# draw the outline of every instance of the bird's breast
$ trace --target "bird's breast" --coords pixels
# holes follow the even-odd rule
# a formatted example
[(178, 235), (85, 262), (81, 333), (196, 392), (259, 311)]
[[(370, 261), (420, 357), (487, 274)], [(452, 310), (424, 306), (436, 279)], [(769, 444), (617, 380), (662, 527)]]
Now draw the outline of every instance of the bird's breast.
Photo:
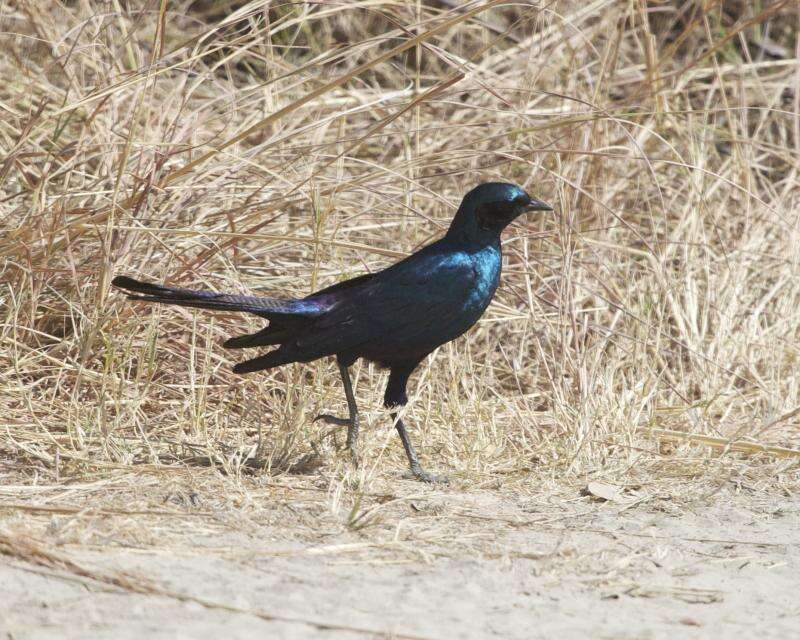
[(432, 319), (432, 323), (441, 324), (442, 336), (449, 340), (464, 332), (480, 318), (490, 303), (498, 286), (500, 275), (501, 259), (499, 250), (488, 247), (475, 251), (462, 251), (451, 254), (448, 259), (454, 274), (458, 273), (445, 297), (449, 300), (449, 311), (443, 313), (438, 322)]
[(469, 302), (482, 310), (486, 308), (491, 300), (498, 286), (501, 268), (501, 259), (500, 252), (493, 247), (488, 247), (469, 255), (474, 281), (474, 285), (471, 293)]
[[(482, 316), (492, 299), (499, 283), (501, 264), (500, 251), (492, 247), (486, 247), (474, 252), (464, 251), (453, 256), (453, 260), (458, 263), (458, 270), (461, 274), (462, 284), (451, 291), (452, 305), (449, 312), (443, 314), (440, 321), (442, 342), (451, 340), (466, 331)], [(455, 296), (455, 289), (459, 289), (459, 294)], [(465, 281), (469, 283), (466, 287), (462, 286)]]

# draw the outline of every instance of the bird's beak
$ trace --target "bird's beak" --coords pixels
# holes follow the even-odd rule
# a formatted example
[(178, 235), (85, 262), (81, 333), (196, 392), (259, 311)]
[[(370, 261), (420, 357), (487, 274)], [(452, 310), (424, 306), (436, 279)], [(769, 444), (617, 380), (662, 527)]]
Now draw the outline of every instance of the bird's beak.
[(543, 211), (553, 211), (553, 207), (541, 201), (532, 198), (530, 202), (524, 207), (524, 212)]

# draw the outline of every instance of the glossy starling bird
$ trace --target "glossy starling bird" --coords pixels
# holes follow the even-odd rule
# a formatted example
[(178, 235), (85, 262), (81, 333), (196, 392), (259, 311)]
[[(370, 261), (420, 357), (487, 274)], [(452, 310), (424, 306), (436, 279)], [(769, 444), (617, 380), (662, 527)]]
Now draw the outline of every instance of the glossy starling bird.
[(464, 198), (445, 236), (385, 270), (344, 281), (300, 299), (257, 297), (180, 289), (142, 282), (123, 276), (116, 277), (112, 284), (129, 292), (130, 299), (209, 309), (247, 312), (269, 320), (268, 326), (254, 334), (231, 338), (224, 343), (225, 348), (279, 346), (270, 352), (234, 366), (235, 373), (255, 372), (294, 362), (308, 362), (327, 356), (336, 356), (349, 408), (349, 419), (322, 414), (317, 419), (348, 426), (347, 446), (355, 457), (360, 422), (348, 368), (360, 357), (390, 369), (384, 398), (407, 454), (412, 476), (426, 482), (447, 481), (423, 470), (404, 424), (395, 411), (407, 403), (406, 387), (410, 375), (428, 354), (467, 331), (483, 314), (498, 287), (502, 262), (500, 235), (507, 225), (524, 212), (553, 210), (550, 206), (529, 196), (517, 185), (493, 182), (474, 187)]

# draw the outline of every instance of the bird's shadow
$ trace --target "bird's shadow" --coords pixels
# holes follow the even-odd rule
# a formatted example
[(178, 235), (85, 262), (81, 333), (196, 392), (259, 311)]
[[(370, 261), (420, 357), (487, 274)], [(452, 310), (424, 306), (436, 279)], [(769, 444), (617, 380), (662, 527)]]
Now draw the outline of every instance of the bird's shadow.
[(238, 474), (257, 475), (265, 474), (270, 475), (288, 474), (293, 475), (314, 475), (325, 463), (323, 453), (312, 443), (312, 451), (298, 456), (293, 454), (284, 447), (278, 447), (272, 450), (254, 446), (243, 448), (232, 447), (228, 445), (218, 444), (218, 448), (211, 453), (208, 446), (185, 442), (174, 442), (162, 442), (169, 447), (166, 451), (149, 455), (150, 460), (140, 459), (139, 464), (152, 464), (154, 456), (159, 464), (214, 468), (224, 475), (234, 475)]

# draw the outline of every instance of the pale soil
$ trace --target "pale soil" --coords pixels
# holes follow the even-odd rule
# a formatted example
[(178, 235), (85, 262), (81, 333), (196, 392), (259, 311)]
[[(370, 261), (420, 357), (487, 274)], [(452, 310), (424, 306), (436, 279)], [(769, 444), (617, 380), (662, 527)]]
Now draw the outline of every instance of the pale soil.
[[(0, 530), (76, 563), (70, 568), (15, 553), (0, 556), (2, 598), (1, 638), (442, 638), (800, 638), (800, 496), (739, 486), (697, 486), (693, 495), (641, 494), (610, 503), (580, 495), (576, 488), (546, 498), (524, 497), (510, 490), (457, 488), (432, 489), (397, 479), (366, 499), (372, 512), (361, 530), (345, 526), (347, 511), (335, 513), (335, 500), (319, 480), (265, 481), (224, 501), (206, 485), (196, 493), (156, 477), (129, 494), (122, 479), (104, 490), (121, 492), (113, 504), (120, 512), (53, 513), (40, 510), (68, 502), (70, 487), (62, 487), (61, 500), (32, 493), (26, 501), (4, 495)], [(127, 572), (128, 587), (120, 588), (107, 583), (119, 570)], [(270, 616), (302, 619), (332, 629), (299, 622), (269, 620)], [(75, 565), (103, 581), (76, 575)], [(149, 503), (151, 514), (132, 513)]]

